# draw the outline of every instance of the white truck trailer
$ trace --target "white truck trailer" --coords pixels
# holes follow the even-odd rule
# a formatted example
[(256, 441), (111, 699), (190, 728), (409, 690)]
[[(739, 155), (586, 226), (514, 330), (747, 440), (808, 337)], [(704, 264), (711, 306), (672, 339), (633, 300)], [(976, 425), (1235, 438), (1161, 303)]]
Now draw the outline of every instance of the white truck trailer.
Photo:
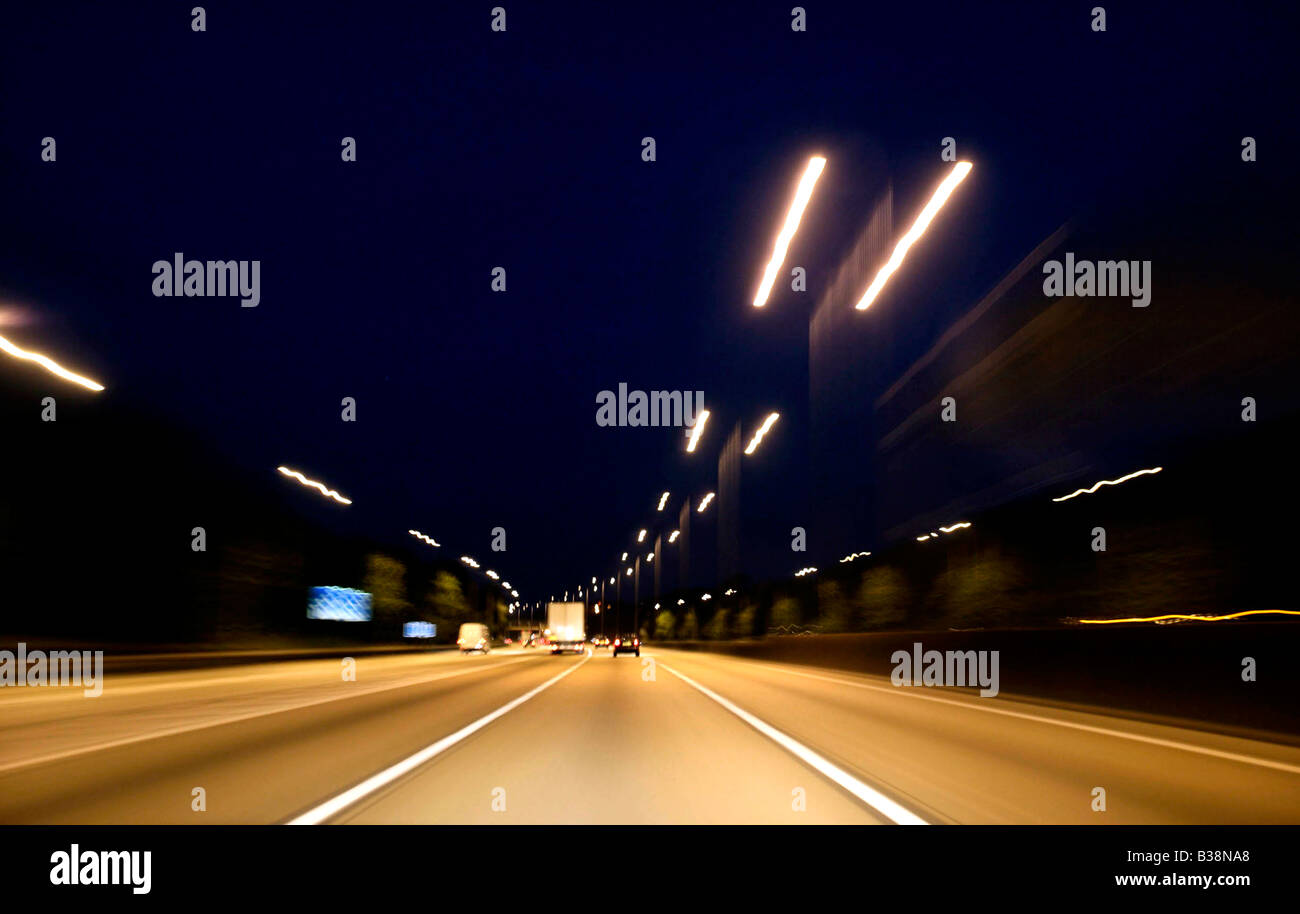
[(554, 654), (564, 651), (584, 652), (586, 638), (585, 629), (585, 604), (581, 602), (549, 602), (548, 606), (546, 638)]

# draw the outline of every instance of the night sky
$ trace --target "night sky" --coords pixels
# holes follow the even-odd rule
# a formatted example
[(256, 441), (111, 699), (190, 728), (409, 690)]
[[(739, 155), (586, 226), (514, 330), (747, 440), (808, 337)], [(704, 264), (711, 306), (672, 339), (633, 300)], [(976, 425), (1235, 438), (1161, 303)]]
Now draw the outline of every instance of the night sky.
[[(498, 568), (530, 599), (606, 574), (665, 489), (694, 496), (712, 488), (723, 428), (783, 412), (752, 496), (782, 529), (800, 521), (807, 488), (808, 314), (887, 180), (894, 183), (896, 222), (907, 222), (944, 173), (939, 140), (950, 135), (975, 169), (930, 248), (918, 248), (919, 293), (960, 315), (1037, 242), (1102, 194), (1138, 193), (1208, 155), (1237, 162), (1241, 136), (1257, 136), (1263, 157), (1291, 155), (1276, 125), (1296, 86), (1282, 62), (1293, 34), (1271, 15), (1226, 6), (1107, 4), (1107, 32), (1090, 30), (1090, 4), (807, 4), (807, 33), (790, 31), (790, 4), (529, 4), (506, 2), (508, 31), (491, 32), (491, 2), (412, 7), (208, 3), (206, 33), (192, 33), (188, 4), (39, 6), (0, 17), (0, 332), (103, 382), (114, 397), (193, 432), (233, 466), (263, 475), (286, 463), (346, 493), (356, 505), (325, 512), (338, 529), (408, 546), (411, 526)], [(690, 458), (680, 429), (598, 428), (595, 396), (622, 383), (645, 390), (701, 390), (718, 423)], [(179, 251), (191, 258), (261, 260), (261, 305), (243, 310), (234, 298), (154, 298), (150, 265)], [(804, 161), (815, 152), (830, 159), (786, 264), (808, 268), (809, 293), (794, 295), (782, 281), (762, 312), (749, 305)], [(895, 343), (903, 363), (927, 349), (940, 326), (924, 323)], [(488, 542), (493, 526), (507, 528), (508, 555), (492, 556)], [(341, 398), (357, 398), (358, 422), (340, 422)], [(57, 139), (57, 162), (39, 161), (43, 136)], [(356, 137), (358, 162), (340, 161), (343, 136)], [(508, 292), (489, 290), (494, 266), (507, 268)], [(657, 162), (641, 161), (643, 136), (656, 138)]]

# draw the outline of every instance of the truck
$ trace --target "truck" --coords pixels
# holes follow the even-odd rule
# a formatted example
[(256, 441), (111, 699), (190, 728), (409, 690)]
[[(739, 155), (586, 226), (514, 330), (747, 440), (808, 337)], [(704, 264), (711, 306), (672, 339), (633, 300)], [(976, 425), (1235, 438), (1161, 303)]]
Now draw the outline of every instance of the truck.
[(585, 649), (585, 604), (581, 602), (549, 602), (547, 609), (547, 628), (544, 634), (554, 655), (568, 650), (582, 653)]
[(457, 644), (462, 654), (477, 651), (487, 654), (490, 649), (490, 633), (487, 625), (479, 623), (465, 623), (460, 626)]

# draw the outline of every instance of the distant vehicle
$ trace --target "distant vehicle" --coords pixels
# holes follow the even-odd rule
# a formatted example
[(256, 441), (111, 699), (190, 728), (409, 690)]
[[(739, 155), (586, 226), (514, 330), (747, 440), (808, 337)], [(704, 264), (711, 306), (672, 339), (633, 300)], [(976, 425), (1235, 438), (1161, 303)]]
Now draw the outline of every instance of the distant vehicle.
[(591, 641), (593, 648), (609, 648), (611, 644), (610, 638), (603, 636), (594, 636)]
[(614, 639), (613, 644), (613, 656), (617, 656), (621, 653), (633, 653), (639, 657), (640, 653), (639, 645), (640, 645), (639, 637), (632, 634), (624, 634)]
[(554, 654), (566, 651), (582, 652), (585, 647), (585, 604), (581, 602), (549, 602), (547, 610), (548, 627), (545, 634)]
[(480, 623), (465, 623), (460, 626), (457, 644), (462, 653), (467, 653), (473, 651), (479, 651), (486, 654), (490, 649), (490, 633), (487, 625)]

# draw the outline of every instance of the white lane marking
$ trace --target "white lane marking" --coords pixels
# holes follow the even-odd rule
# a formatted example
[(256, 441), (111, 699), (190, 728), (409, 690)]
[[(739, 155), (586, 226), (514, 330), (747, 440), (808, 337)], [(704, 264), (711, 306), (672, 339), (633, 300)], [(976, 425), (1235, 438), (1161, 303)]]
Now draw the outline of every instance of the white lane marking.
[(814, 751), (773, 727), (721, 696), (677, 671), (667, 664), (659, 661), (658, 665), (713, 700), (813, 768), (851, 793), (868, 806), (896, 824), (907, 825), (922, 825), (931, 824), (832, 763)]
[(748, 661), (765, 667), (792, 675), (891, 694), (902, 695), (921, 700), (932, 701), (957, 707), (1021, 719), (1153, 745), (1296, 774), (1300, 774), (1300, 765), (1204, 747), (1193, 744), (1142, 735), (1109, 728), (1084, 724), (962, 701), (924, 694), (902, 687), (887, 687), (788, 669), (784, 666), (758, 661)]
[[(132, 696), (162, 691), (170, 693), (185, 689), (199, 689), (228, 684), (246, 684), (259, 681), (285, 680), (288, 673), (303, 673), (302, 684), (315, 685), (309, 677), (344, 656), (345, 651), (336, 657), (278, 661), (258, 661), (245, 665), (250, 669), (267, 666), (281, 668), (265, 673), (252, 672), (242, 675), (228, 675), (224, 671), (221, 675), (201, 678), (205, 670), (160, 670), (144, 672), (110, 673), (105, 677), (130, 682), (151, 677), (177, 677), (167, 681), (113, 686), (110, 697)], [(81, 689), (75, 687), (65, 691), (33, 689), (11, 690), (4, 696), (5, 704), (0, 704), (0, 710), (10, 707), (24, 707), (19, 701), (26, 697), (32, 704), (38, 700), (53, 701), (59, 698), (82, 701)], [(417, 667), (426, 661), (424, 656), (408, 655), (369, 655), (358, 653), (356, 657), (367, 660), (397, 660), (388, 666), (391, 672), (399, 672), (404, 667)], [(433, 654), (432, 665), (484, 662), (491, 658), (492, 654), (469, 657), (449, 657)], [(516, 656), (517, 652), (501, 650), (503, 656)], [(337, 666), (328, 668), (336, 675)], [(313, 670), (309, 671), (305, 664), (312, 664)], [(229, 664), (220, 668), (228, 671)]]
[(589, 652), (580, 662), (497, 709), (351, 788), (289, 821), (287, 825), (311, 825), (320, 824), (363, 798), (423, 764), (509, 712), (574, 672), (591, 659)]
[(356, 698), (384, 691), (415, 686), (499, 668), (533, 659), (533, 657), (522, 657), (492, 665), (485, 665), (426, 678), (389, 683), (366, 689), (349, 690), (345, 693), (300, 703), (222, 717), (200, 723), (178, 726), (61, 751), (38, 757), (0, 764), (0, 773), (35, 766), (95, 752), (266, 716), (313, 707), (331, 702)]

